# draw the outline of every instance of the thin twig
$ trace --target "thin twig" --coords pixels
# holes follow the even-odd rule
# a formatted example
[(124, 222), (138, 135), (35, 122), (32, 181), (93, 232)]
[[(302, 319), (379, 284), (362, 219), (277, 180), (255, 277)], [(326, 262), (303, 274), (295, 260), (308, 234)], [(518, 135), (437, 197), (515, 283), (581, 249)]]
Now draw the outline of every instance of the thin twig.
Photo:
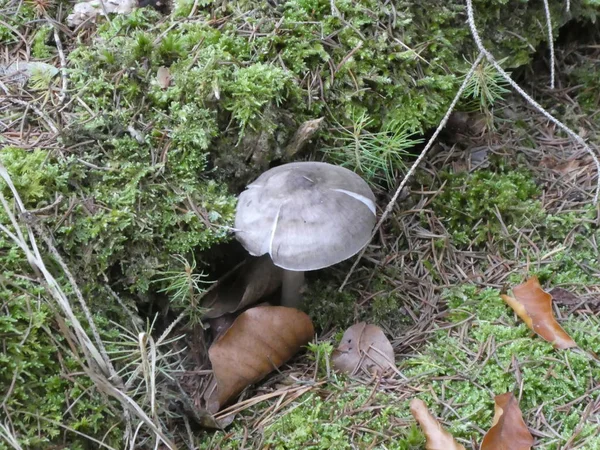
[[(435, 140), (446, 124), (450, 116), (461, 97), (465, 89), (475, 70), (483, 58), (483, 53), (480, 53), (472, 65), (469, 71), (466, 75), (459, 89), (434, 133), (417, 159), (413, 164), (395, 192), (392, 198), (387, 205), (380, 219), (372, 232), (369, 242), (373, 239), (393, 209), (397, 200), (405, 186), (432, 146)], [(367, 244), (359, 254), (340, 287), (339, 292), (343, 290), (353, 272), (367, 249)]]
[(584, 139), (573, 131), (567, 126), (553, 116), (523, 90), (504, 70), (489, 51), (485, 48), (475, 25), (472, 0), (466, 0), (467, 4), (468, 22), (474, 40), (479, 50), (484, 54), (486, 58), (516, 91), (530, 104), (539, 112), (551, 122), (568, 134), (571, 138), (585, 149), (591, 156), (597, 168), (597, 175), (596, 192), (592, 203), (597, 204), (600, 193), (600, 161), (590, 146), (586, 143)]
[(5, 423), (0, 423), (0, 438), (9, 444), (15, 450), (23, 450), (13, 430), (8, 421)]
[(553, 34), (551, 17), (549, 5), (548, 0), (543, 0), (546, 18), (546, 23), (548, 34), (548, 41), (550, 56), (550, 74), (551, 78), (550, 83), (550, 88), (554, 90), (555, 84), (555, 56), (553, 40)]
[[(5, 211), (9, 218), (17, 235), (17, 237), (1, 224), (0, 229), (23, 250), (29, 263), (37, 272), (41, 274), (46, 282), (46, 286), (59, 305), (66, 316), (71, 323), (76, 335), (80, 341), (81, 347), (89, 360), (94, 361), (99, 369), (104, 373), (108, 373), (106, 362), (94, 345), (74, 313), (70, 304), (64, 292), (56, 280), (46, 267), (39, 252), (31, 226), (26, 224), (27, 233), (31, 244), (31, 249), (28, 245), (24, 236), (21, 231), (19, 226), (2, 193), (0, 191), (0, 198)], [(19, 210), (22, 212), (26, 210), (7, 171), (0, 162), (0, 175), (4, 180), (13, 194)]]
[(63, 104), (66, 98), (68, 86), (67, 63), (63, 49), (62, 43), (59, 36), (59, 32), (57, 24), (52, 20), (52, 24), (54, 32), (54, 37), (58, 53), (61, 66), (60, 73), (61, 71), (61, 79), (62, 81), (61, 90), (58, 98), (59, 104)]
[(55, 201), (50, 204), (36, 209), (30, 210), (28, 210), (28, 213), (34, 215), (45, 213), (55, 208), (64, 200), (64, 196), (61, 194), (59, 194)]
[(14, 103), (22, 106), (29, 107), (43, 120), (53, 133), (58, 134), (59, 131), (55, 123), (42, 111), (38, 107), (31, 103), (28, 103), (22, 100), (14, 98), (8, 98), (8, 100)]
[(27, 58), (29, 59), (29, 58), (31, 51), (29, 43), (27, 39), (17, 29), (6, 22), (4, 20), (0, 19), (0, 25), (4, 26), (15, 34), (21, 39), (25, 46)]
[(124, 302), (112, 288), (106, 283), (105, 288), (118, 303), (129, 318), (133, 327), (134, 327), (136, 331), (141, 332), (141, 325), (143, 325), (142, 319), (137, 316), (135, 316), (128, 306)]

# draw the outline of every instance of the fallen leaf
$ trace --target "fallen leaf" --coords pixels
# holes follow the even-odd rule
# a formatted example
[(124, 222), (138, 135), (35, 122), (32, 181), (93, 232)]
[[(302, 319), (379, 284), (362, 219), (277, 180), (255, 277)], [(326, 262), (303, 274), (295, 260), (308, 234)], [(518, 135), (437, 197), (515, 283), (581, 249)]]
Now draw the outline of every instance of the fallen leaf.
[(472, 149), (470, 155), (470, 160), (471, 170), (475, 169), (479, 169), (488, 167), (490, 163), (489, 160), (489, 147), (485, 147)]
[(104, 15), (112, 13), (119, 14), (127, 14), (134, 10), (137, 6), (137, 0), (89, 0), (91, 1), (82, 2), (75, 4), (73, 11), (66, 19), (67, 23), (70, 27), (76, 27), (89, 20), (94, 18), (99, 15)]
[(522, 414), (519, 408), (517, 400), (511, 392), (495, 396), (495, 413), (492, 427), (486, 434), (483, 439), (481, 446), (481, 450), (528, 450), (532, 447), (534, 440), (526, 425), (523, 420)]
[(370, 374), (373, 372), (380, 374), (395, 366), (393, 349), (389, 341), (381, 329), (376, 326), (362, 322), (352, 326), (346, 330), (338, 347), (333, 353), (332, 358), (334, 368), (339, 371), (351, 374), (356, 374), (359, 370), (363, 370)]
[(301, 124), (292, 138), (284, 150), (284, 157), (288, 159), (298, 153), (304, 146), (315, 134), (321, 127), (324, 117), (322, 117), (317, 119), (309, 120)]
[(579, 169), (581, 165), (581, 161), (577, 160), (570, 160), (559, 165), (554, 168), (554, 170), (555, 170), (563, 175), (566, 175)]
[(228, 313), (212, 319), (209, 319), (209, 323), (213, 341), (219, 338), (225, 331), (229, 329), (235, 320), (237, 316), (233, 313)]
[(314, 330), (311, 320), (306, 314), (296, 309), (278, 306), (263, 306), (250, 309), (240, 314), (231, 326), (209, 349), (209, 356), (212, 366), (215, 381), (213, 389), (208, 389), (205, 394), (206, 408), (212, 413), (216, 412), (232, 398), (237, 395), (246, 387), (258, 381), (287, 361), (312, 339)]
[(283, 275), (283, 269), (274, 265), (268, 254), (258, 258), (248, 259), (244, 264), (218, 281), (218, 286), (206, 295), (202, 303), (202, 307), (211, 309), (203, 317), (210, 319), (240, 310), (255, 303), (262, 298), (273, 293), (281, 286)]
[(163, 66), (161, 66), (157, 71), (157, 75), (156, 77), (158, 85), (163, 89), (167, 89), (169, 86), (171, 82), (171, 75), (169, 69)]
[(562, 328), (555, 319), (552, 309), (552, 296), (541, 288), (537, 277), (532, 277), (528, 281), (513, 288), (513, 297), (506, 295), (501, 296), (504, 301), (509, 305), (526, 324), (528, 327), (541, 337), (552, 344), (555, 348), (564, 349), (578, 346), (573, 340)]
[(419, 399), (412, 399), (410, 403), (410, 409), (411, 413), (421, 428), (426, 437), (426, 450), (465, 450), (464, 446), (456, 442), (449, 432), (442, 428), (441, 424), (431, 414), (428, 410), (425, 403)]
[(446, 125), (445, 132), (450, 142), (459, 141), (461, 136), (478, 136), (484, 133), (487, 127), (486, 123), (486, 119), (484, 115), (480, 113), (472, 113), (458, 112), (454, 111), (450, 116)]
[(0, 76), (6, 79), (6, 81), (18, 84), (25, 84), (25, 82), (35, 74), (40, 74), (47, 75), (49, 79), (59, 74), (59, 69), (52, 65), (43, 62), (35, 61), (15, 61), (7, 66), (0, 65)]

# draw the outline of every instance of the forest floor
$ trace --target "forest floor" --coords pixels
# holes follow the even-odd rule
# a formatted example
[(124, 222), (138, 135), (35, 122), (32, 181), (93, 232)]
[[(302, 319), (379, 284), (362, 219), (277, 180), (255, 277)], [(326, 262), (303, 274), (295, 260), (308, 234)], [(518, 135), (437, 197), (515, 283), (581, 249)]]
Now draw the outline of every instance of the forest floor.
[[(351, 264), (343, 264), (310, 278), (306, 309), (321, 332), (307, 356), (296, 358), (281, 371), (245, 394), (244, 398), (269, 394), (275, 397), (249, 405), (226, 432), (209, 433), (202, 448), (339, 449), (350, 448), (421, 449), (424, 441), (409, 412), (409, 399), (422, 398), (450, 432), (468, 448), (477, 448), (493, 420), (495, 395), (513, 391), (538, 449), (600, 449), (600, 365), (594, 355), (600, 350), (600, 264), (598, 256), (598, 208), (592, 203), (597, 180), (595, 161), (517, 96), (510, 96), (497, 104), (490, 123), (481, 113), (454, 115), (451, 124), (381, 233), (379, 245), (370, 246), (364, 258), (368, 263), (360, 269), (343, 295), (336, 292)], [(346, 327), (363, 319), (382, 327), (393, 344), (399, 375), (376, 379), (354, 379), (332, 373), (325, 361)], [(535, 275), (554, 296), (554, 313), (562, 326), (585, 352), (557, 350), (530, 331), (502, 300), (499, 294)], [(528, 88), (535, 90), (536, 98), (597, 146), (600, 118), (594, 106), (599, 97), (586, 86), (565, 85), (553, 90), (541, 87), (543, 81), (528, 73)], [(559, 49), (559, 74), (572, 73), (569, 59), (578, 49)], [(589, 46), (584, 69), (600, 70), (597, 50)]]
[[(600, 363), (595, 355), (600, 352), (600, 210), (593, 202), (598, 174), (592, 158), (518, 96), (509, 94), (485, 112), (457, 112), (419, 170), (415, 178), (342, 293), (337, 291), (353, 260), (307, 276), (304, 308), (313, 320), (318, 335), (309, 349), (242, 394), (233, 424), (223, 431), (209, 431), (191, 426), (182, 435), (191, 449), (416, 449), (424, 446), (424, 437), (410, 414), (409, 400), (423, 398), (436, 418), (466, 447), (476, 449), (494, 417), (494, 396), (513, 391), (538, 449), (573, 449), (600, 450)], [(518, 78), (537, 100), (597, 148), (600, 144), (600, 41), (567, 43), (557, 48), (558, 88), (548, 89), (546, 74), (538, 76), (541, 56), (530, 66), (521, 70)], [(338, 375), (331, 370), (329, 358), (345, 329), (360, 320), (380, 325), (393, 345), (398, 372), (384, 377), (363, 379)], [(531, 276), (537, 276), (545, 289), (554, 293), (554, 312), (561, 326), (577, 342), (579, 349), (558, 350), (533, 333), (499, 297)], [(22, 100), (14, 99), (3, 107), (13, 125), (2, 134), (14, 146), (27, 127)], [(51, 133), (42, 127), (29, 131), (28, 140), (36, 133), (46, 149), (60, 145), (46, 140)], [(377, 192), (380, 208), (386, 204), (393, 192)], [(47, 126), (44, 110), (35, 111)]]

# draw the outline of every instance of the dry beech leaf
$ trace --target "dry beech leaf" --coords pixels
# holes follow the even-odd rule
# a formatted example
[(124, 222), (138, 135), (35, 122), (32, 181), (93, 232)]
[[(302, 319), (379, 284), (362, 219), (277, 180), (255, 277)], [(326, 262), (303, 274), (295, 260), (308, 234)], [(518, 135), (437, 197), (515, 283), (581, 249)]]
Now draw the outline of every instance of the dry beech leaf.
[(492, 427), (486, 434), (483, 439), (481, 446), (481, 450), (528, 450), (532, 447), (534, 440), (522, 418), (522, 414), (519, 408), (517, 400), (511, 392), (495, 396), (495, 413)]
[(346, 330), (338, 347), (333, 353), (332, 358), (334, 368), (339, 371), (351, 374), (356, 374), (359, 370), (363, 370), (368, 373), (383, 373), (391, 368), (395, 368), (394, 355), (393, 349), (389, 341), (381, 329), (376, 326), (362, 322), (352, 326)]
[(541, 288), (537, 277), (532, 277), (528, 281), (513, 288), (513, 297), (506, 295), (501, 296), (504, 301), (509, 305), (526, 324), (528, 327), (541, 337), (552, 344), (555, 348), (564, 349), (578, 346), (571, 337), (563, 330), (554, 317), (552, 309), (552, 296)]
[(421, 428), (426, 437), (426, 450), (465, 450), (464, 446), (456, 442), (450, 433), (443, 428), (436, 418), (431, 415), (423, 401), (419, 399), (412, 399), (410, 403), (410, 409), (411, 413)]
[(218, 411), (222, 406), (248, 386), (260, 380), (272, 371), (279, 367), (294, 355), (311, 340), (314, 334), (314, 328), (308, 315), (296, 309), (278, 306), (262, 306), (249, 309), (240, 314), (231, 326), (209, 349), (209, 355), (215, 379), (214, 389), (207, 389), (205, 396), (207, 409), (213, 413)]
[(233, 323), (237, 317), (235, 313), (228, 313), (212, 319), (208, 319), (210, 326), (211, 334), (214, 341), (228, 330)]
[(262, 298), (273, 293), (282, 285), (283, 269), (274, 265), (268, 254), (257, 258), (251, 258), (236, 270), (228, 274), (218, 281), (218, 286), (206, 295), (201, 306), (211, 310), (203, 316), (208, 319), (216, 318), (228, 313), (233, 313), (253, 304)]
[(551, 156), (544, 156), (540, 162), (540, 165), (547, 168), (559, 173), (562, 175), (566, 175), (570, 174), (575, 171), (580, 172), (583, 162), (577, 159), (573, 159), (566, 161), (560, 160), (555, 157)]

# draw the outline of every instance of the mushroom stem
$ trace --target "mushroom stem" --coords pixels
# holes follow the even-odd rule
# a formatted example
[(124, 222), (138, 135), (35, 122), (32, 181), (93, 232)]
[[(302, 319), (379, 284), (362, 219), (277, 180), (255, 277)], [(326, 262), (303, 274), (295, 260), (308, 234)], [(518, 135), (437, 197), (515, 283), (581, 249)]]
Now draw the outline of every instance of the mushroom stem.
[(283, 270), (282, 290), (281, 305), (287, 307), (298, 308), (301, 303), (300, 289), (304, 283), (304, 271), (297, 271)]

